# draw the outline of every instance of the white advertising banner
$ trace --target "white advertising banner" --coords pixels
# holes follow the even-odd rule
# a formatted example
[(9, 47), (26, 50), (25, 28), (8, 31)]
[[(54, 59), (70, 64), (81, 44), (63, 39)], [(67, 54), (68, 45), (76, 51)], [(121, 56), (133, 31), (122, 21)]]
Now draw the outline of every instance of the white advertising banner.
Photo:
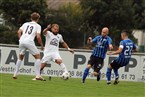
[[(70, 52), (62, 50), (60, 50), (60, 54), (63, 60), (63, 62), (69, 70), (71, 77), (76, 78), (81, 78), (83, 74), (83, 72), (87, 65), (87, 63), (91, 54), (91, 52), (79, 51), (75, 50), (77, 51), (73, 54), (70, 53)], [(141, 55), (133, 55), (128, 65), (125, 67), (120, 68), (119, 71), (120, 80), (129, 81), (145, 81), (145, 56)], [(19, 49), (16, 47), (4, 47), (4, 46), (0, 48), (0, 73), (9, 73), (13, 74), (15, 69), (15, 66), (18, 56)], [(34, 69), (34, 62), (35, 60), (31, 54), (27, 51), (25, 55), (25, 57), (21, 66), (19, 73), (20, 74), (34, 75), (35, 74)], [(52, 63), (47, 65), (47, 66), (44, 70), (43, 75), (48, 76), (60, 76), (62, 73), (60, 66), (55, 63), (51, 62)], [(114, 56), (106, 56), (105, 60), (104, 61), (104, 66), (101, 70), (101, 79), (106, 80), (106, 76), (105, 76), (107, 68), (107, 66), (111, 61), (117, 57), (116, 55)], [(91, 69), (89, 74), (88, 77), (89, 78), (95, 79), (95, 78), (92, 73), (93, 73), (93, 70)], [(114, 74), (112, 70), (112, 80), (114, 80)], [(43, 54), (41, 51), (41, 55), (43, 56)]]

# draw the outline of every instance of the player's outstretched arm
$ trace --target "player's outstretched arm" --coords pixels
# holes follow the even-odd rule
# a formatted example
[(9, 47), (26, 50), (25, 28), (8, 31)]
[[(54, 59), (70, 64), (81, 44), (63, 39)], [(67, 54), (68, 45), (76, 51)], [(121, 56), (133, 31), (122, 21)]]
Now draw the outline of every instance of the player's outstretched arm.
[(113, 52), (107, 52), (107, 55), (113, 55), (120, 54), (121, 53), (123, 49), (119, 47), (119, 49), (117, 51)]
[(64, 48), (65, 48), (72, 53), (74, 53), (74, 50), (69, 48), (66, 42), (63, 42), (62, 44)]

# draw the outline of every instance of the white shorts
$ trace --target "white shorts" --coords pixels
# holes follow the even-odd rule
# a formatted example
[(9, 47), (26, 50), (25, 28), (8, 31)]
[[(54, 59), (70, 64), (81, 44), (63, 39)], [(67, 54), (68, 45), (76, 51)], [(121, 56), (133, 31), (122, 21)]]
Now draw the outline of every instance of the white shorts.
[(41, 63), (51, 64), (50, 63), (51, 61), (55, 62), (56, 59), (63, 59), (59, 56), (61, 55), (57, 52), (53, 52), (55, 53), (44, 54), (43, 59), (42, 57)]
[(28, 51), (33, 55), (40, 54), (36, 46), (34, 45), (36, 44), (28, 44), (20, 43), (19, 46), (19, 50), (20, 54), (24, 55), (26, 50), (30, 50)]

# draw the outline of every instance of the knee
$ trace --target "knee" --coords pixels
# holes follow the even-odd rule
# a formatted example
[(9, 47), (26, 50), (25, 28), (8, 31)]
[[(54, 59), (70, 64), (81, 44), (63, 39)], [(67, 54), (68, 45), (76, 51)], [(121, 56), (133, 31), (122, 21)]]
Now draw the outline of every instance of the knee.
[(20, 54), (19, 56), (19, 60), (21, 60), (22, 61), (24, 57), (24, 55)]
[(92, 67), (89, 63), (87, 66), (88, 70), (89, 69)]
[(98, 73), (96, 72), (94, 72), (94, 76), (98, 76)]
[(34, 59), (40, 59), (40, 54), (32, 55), (36, 58)]
[(55, 62), (60, 65), (62, 62), (62, 60), (60, 59), (56, 59)]

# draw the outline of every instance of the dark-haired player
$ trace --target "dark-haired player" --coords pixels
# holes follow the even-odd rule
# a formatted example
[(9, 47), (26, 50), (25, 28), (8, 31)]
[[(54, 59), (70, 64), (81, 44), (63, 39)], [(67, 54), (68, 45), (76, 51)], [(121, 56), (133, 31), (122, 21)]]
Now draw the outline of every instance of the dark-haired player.
[(113, 62), (109, 64), (107, 70), (106, 74), (107, 80), (107, 84), (111, 84), (111, 72), (113, 68), (115, 75), (115, 79), (114, 84), (118, 84), (119, 80), (118, 82), (119, 77), (118, 70), (119, 68), (127, 65), (128, 64), (131, 57), (132, 52), (133, 50), (136, 51), (136, 47), (137, 48), (133, 42), (133, 41), (128, 38), (128, 33), (126, 31), (122, 31), (121, 35), (122, 41), (120, 43), (119, 49), (117, 51), (113, 52), (109, 52), (106, 54), (111, 55), (119, 54), (119, 55)]

